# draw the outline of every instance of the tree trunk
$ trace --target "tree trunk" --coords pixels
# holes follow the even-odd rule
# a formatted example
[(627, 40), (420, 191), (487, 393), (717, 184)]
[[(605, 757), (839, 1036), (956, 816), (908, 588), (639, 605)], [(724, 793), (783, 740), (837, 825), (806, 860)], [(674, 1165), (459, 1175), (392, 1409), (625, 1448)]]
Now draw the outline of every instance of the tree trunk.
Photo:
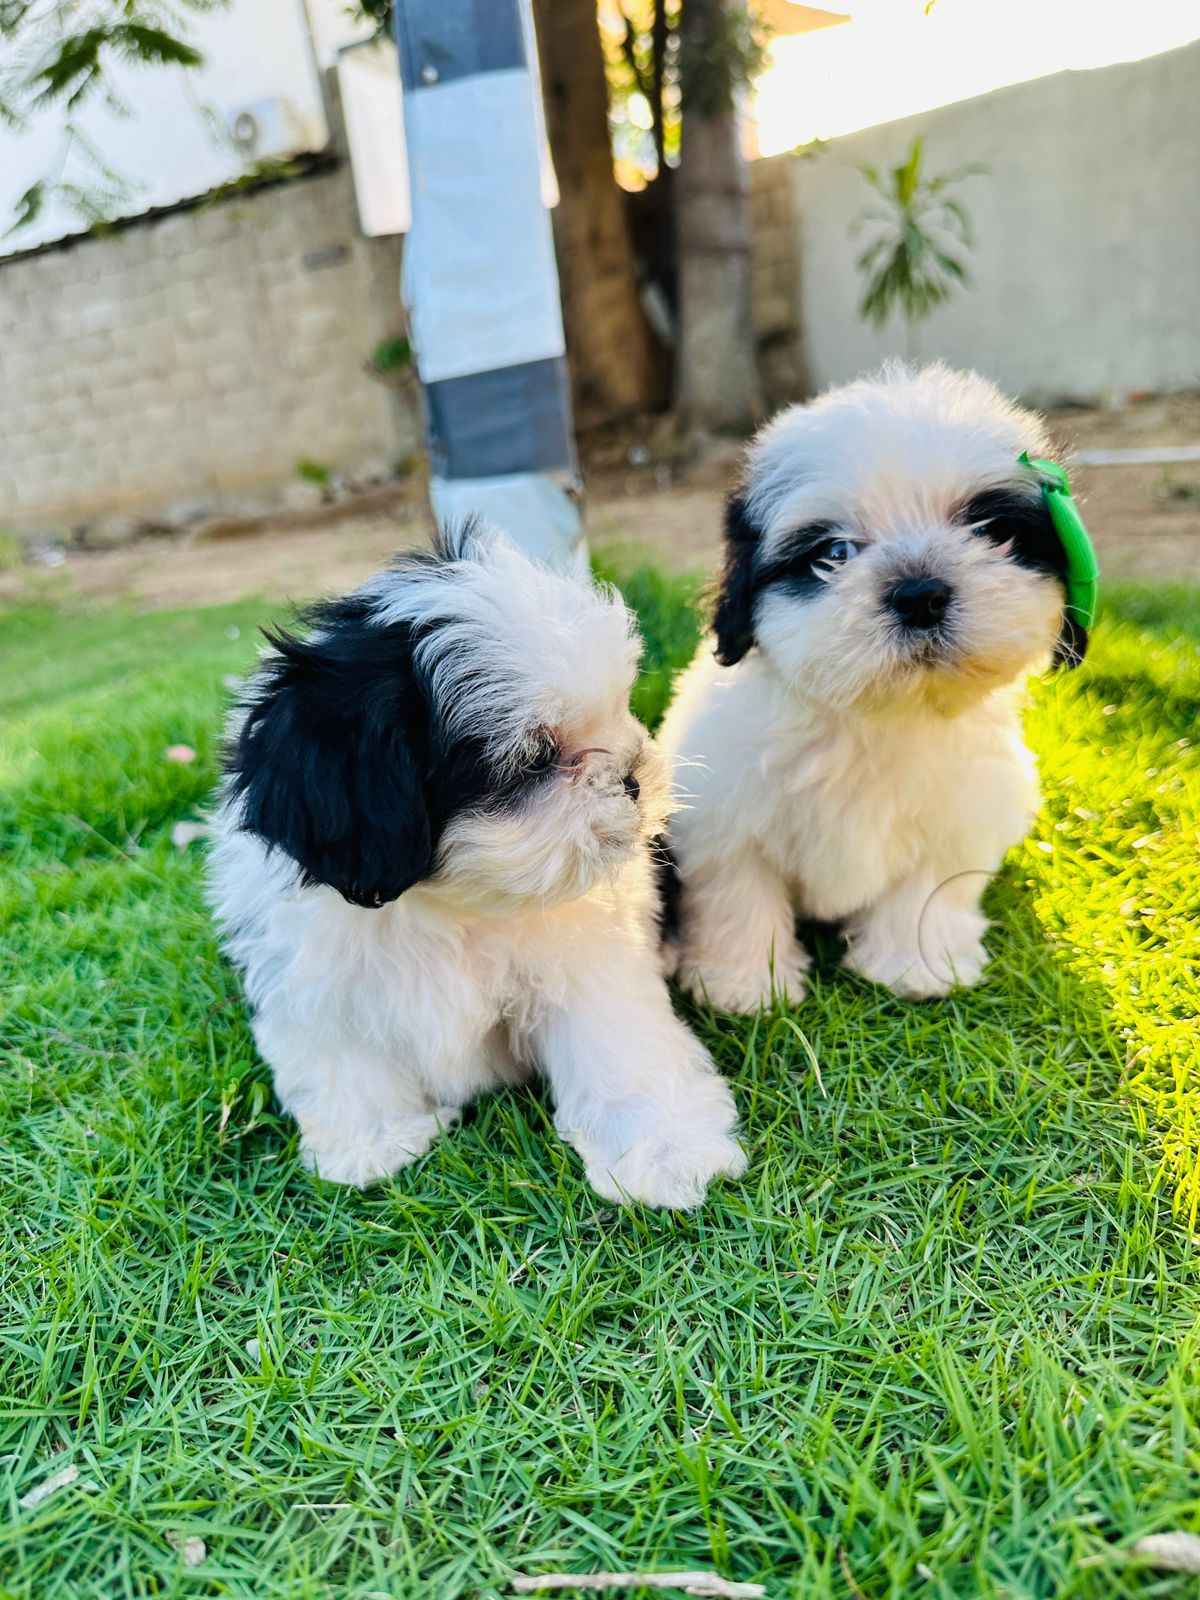
[(762, 404), (751, 311), (752, 258), (747, 176), (740, 149), (733, 95), (726, 63), (730, 13), (742, 0), (685, 0), (682, 9), (682, 151), (675, 192), (679, 272), (679, 323), (675, 402), (684, 422), (698, 428), (746, 428), (762, 414)]
[(662, 402), (667, 398), (667, 361), (647, 321), (639, 296), (624, 198), (615, 181), (609, 135), (607, 87), (594, 0), (534, 0), (548, 132), (561, 198), (554, 214), (554, 230), (577, 427), (583, 429)]

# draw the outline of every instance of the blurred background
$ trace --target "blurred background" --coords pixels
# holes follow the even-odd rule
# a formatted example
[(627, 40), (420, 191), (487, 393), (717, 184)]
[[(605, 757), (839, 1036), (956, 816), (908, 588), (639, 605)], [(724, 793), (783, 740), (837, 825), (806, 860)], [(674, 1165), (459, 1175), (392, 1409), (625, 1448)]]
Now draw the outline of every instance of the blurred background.
[[(766, 412), (896, 355), (973, 365), (1053, 415), (1059, 440), (1072, 451), (1108, 573), (1124, 578), (1200, 577), (1200, 5), (1182, 0), (865, 0), (845, 10), (768, 0), (548, 0), (515, 9), (538, 109), (528, 128), (487, 91), (455, 119), (453, 149), (405, 149), (430, 134), (412, 107), (452, 94), (433, 62), (465, 38), (483, 67), (505, 6), (406, 4), (413, 79), (403, 88), (389, 0), (91, 0), (0, 0), (0, 586), (19, 597), (50, 585), (161, 602), (304, 593), (357, 580), (397, 545), (428, 534), (427, 433), (444, 476), (473, 414), (434, 373), (438, 295), (454, 295), (459, 328), (513, 327), (531, 269), (504, 257), (503, 218), (536, 237), (521, 205), (536, 204), (553, 234), (537, 355), (561, 364), (569, 396), (544, 386), (511, 405), (518, 434), (544, 399), (570, 442), (529, 463), (575, 506), (587, 484), (586, 531), (593, 550), (636, 545), (675, 570), (710, 565), (737, 443)], [(478, 170), (485, 197), (459, 192), (435, 254), (400, 287), (408, 237), (443, 161)], [(494, 418), (508, 406), (494, 385), (478, 387)], [(436, 369), (461, 384), (471, 351)]]

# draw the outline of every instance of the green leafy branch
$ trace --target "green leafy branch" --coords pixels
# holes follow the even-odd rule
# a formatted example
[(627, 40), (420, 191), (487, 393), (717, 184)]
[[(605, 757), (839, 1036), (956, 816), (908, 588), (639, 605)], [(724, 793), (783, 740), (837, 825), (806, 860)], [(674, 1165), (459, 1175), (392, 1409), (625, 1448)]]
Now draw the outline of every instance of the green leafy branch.
[[(188, 14), (211, 11), (226, 0), (0, 0), (0, 122), (21, 132), (34, 117), (58, 106), (64, 113), (58, 155), (51, 171), (38, 178), (16, 201), (10, 234), (32, 225), (55, 198), (90, 225), (106, 220), (132, 192), (125, 180), (111, 168), (78, 122), (78, 110), (99, 94), (112, 112), (128, 115), (130, 110), (116, 90), (113, 71), (133, 67), (172, 67), (193, 70), (203, 63), (202, 53), (187, 39)], [(88, 180), (80, 183), (64, 176), (71, 156), (82, 157)]]
[(852, 237), (869, 229), (871, 236), (854, 263), (867, 280), (859, 312), (876, 327), (882, 327), (894, 311), (900, 311), (911, 339), (912, 328), (969, 282), (966, 257), (976, 244), (970, 217), (962, 201), (946, 192), (963, 180), (987, 170), (974, 163), (940, 175), (926, 176), (922, 169), (924, 157), (923, 140), (916, 139), (904, 161), (884, 173), (869, 165), (858, 169), (884, 204), (866, 207), (852, 223)]

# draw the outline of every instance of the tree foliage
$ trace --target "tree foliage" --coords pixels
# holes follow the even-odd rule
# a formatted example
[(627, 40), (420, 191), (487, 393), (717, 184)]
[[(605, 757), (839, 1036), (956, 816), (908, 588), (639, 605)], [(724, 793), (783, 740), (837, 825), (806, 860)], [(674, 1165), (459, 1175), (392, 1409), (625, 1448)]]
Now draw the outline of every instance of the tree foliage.
[[(97, 98), (116, 114), (129, 115), (130, 109), (114, 83), (114, 68), (173, 66), (191, 70), (202, 64), (203, 56), (188, 39), (189, 14), (213, 10), (226, 0), (0, 0), (0, 121), (20, 132), (37, 114), (57, 111), (62, 119), (58, 149), (50, 171), (38, 178), (17, 200), (11, 234), (33, 223), (55, 198), (90, 225), (108, 218), (130, 192), (128, 184), (108, 163), (79, 123), (79, 110)], [(82, 172), (79, 181), (66, 174), (72, 157)]]
[(883, 203), (866, 207), (853, 222), (852, 233), (869, 232), (869, 240), (855, 262), (866, 281), (859, 312), (876, 327), (882, 327), (893, 312), (899, 310), (910, 335), (914, 326), (951, 297), (956, 289), (969, 284), (965, 255), (975, 246), (970, 217), (962, 202), (946, 192), (965, 178), (986, 170), (972, 164), (941, 175), (927, 176), (923, 170), (924, 153), (923, 140), (915, 139), (904, 161), (884, 174), (870, 165), (859, 170)]
[(739, 4), (712, 10), (703, 29), (691, 29), (686, 59), (682, 44), (682, 12), (687, 0), (614, 0), (600, 7), (600, 23), (609, 81), (614, 149), (618, 171), (627, 187), (640, 187), (679, 162), (685, 79), (687, 102), (703, 115), (712, 115), (732, 104), (737, 94), (752, 82), (764, 66), (768, 35), (756, 6)]
[[(390, 35), (392, 31), (393, 0), (357, 0), (357, 7), (375, 26), (379, 35)], [(347, 8), (353, 10), (353, 4)]]

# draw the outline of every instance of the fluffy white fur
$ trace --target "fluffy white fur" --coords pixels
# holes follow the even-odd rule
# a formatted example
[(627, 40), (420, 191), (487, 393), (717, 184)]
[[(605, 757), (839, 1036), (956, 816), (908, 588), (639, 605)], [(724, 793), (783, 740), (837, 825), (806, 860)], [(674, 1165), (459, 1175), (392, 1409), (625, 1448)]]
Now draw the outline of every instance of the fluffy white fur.
[[(549, 731), (559, 751), (554, 770), (493, 806), (489, 799), (448, 818), (429, 875), (378, 909), (351, 904), (325, 883), (306, 883), (285, 850), (245, 830), (242, 804), (228, 784), (215, 821), (211, 893), (228, 951), (243, 973), (258, 1047), (273, 1071), (278, 1099), (300, 1124), (303, 1160), (324, 1179), (361, 1186), (386, 1177), (421, 1155), (476, 1095), (539, 1070), (550, 1079), (558, 1132), (581, 1154), (590, 1184), (605, 1198), (684, 1209), (699, 1203), (711, 1178), (744, 1170), (732, 1096), (702, 1046), (675, 1016), (661, 975), (648, 839), (663, 828), (668, 789), (659, 755), (627, 707), (638, 654), (635, 625), (618, 596), (532, 566), (501, 538), (473, 530), (430, 563), (380, 575), (359, 592), (370, 603), (369, 627), (412, 627), (432, 725), (444, 740), (481, 739), (498, 780), (512, 780)], [(270, 689), (262, 674), (249, 703)]]
[[(747, 579), (742, 560), (767, 571), (800, 529), (822, 524), (856, 544), (854, 559), (819, 568), (807, 584), (765, 583), (750, 604), (753, 641), (734, 665), (719, 665), (709, 641), (683, 676), (659, 740), (675, 768), (679, 807), (670, 824), (670, 840), (682, 881), (680, 930), (668, 957), (686, 988), (731, 1011), (753, 1011), (779, 990), (800, 1001), (809, 959), (795, 936), (796, 914), (844, 924), (850, 969), (904, 997), (932, 997), (978, 981), (986, 965), (980, 895), (1010, 846), (1024, 834), (1039, 801), (1033, 760), (1022, 739), (1018, 692), (1025, 674), (1048, 661), (1062, 622), (1063, 592), (1057, 577), (1014, 560), (1012, 548), (965, 521), (962, 508), (992, 490), (1041, 504), (1034, 476), (1016, 463), (1019, 453), (1046, 454), (1043, 426), (981, 378), (936, 366), (918, 371), (896, 367), (784, 412), (763, 430), (749, 452), (739, 535), (754, 545), (728, 554), (725, 585)], [(887, 599), (897, 580), (917, 574), (944, 579), (953, 594), (944, 627), (916, 636), (899, 627)]]

